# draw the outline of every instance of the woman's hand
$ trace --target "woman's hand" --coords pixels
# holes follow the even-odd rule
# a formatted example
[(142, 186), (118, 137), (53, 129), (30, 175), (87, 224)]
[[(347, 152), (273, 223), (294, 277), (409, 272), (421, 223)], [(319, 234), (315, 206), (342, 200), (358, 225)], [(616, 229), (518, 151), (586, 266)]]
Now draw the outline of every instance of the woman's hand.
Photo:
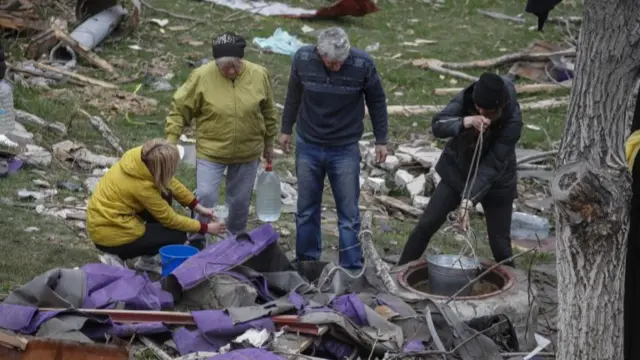
[(194, 208), (195, 212), (204, 217), (210, 218), (214, 220), (216, 219), (213, 208), (207, 208), (199, 204)]
[(224, 233), (227, 231), (226, 226), (224, 222), (210, 222), (207, 226), (207, 233), (212, 235), (216, 235)]

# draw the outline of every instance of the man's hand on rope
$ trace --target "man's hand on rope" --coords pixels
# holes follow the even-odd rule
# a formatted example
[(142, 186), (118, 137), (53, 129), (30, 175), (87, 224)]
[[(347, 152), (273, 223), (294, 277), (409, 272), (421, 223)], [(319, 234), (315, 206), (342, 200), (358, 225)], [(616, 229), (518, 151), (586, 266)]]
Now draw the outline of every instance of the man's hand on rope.
[(473, 203), (467, 199), (463, 199), (457, 214), (456, 215), (456, 220), (460, 229), (464, 232), (467, 232), (469, 229), (469, 215), (473, 208)]

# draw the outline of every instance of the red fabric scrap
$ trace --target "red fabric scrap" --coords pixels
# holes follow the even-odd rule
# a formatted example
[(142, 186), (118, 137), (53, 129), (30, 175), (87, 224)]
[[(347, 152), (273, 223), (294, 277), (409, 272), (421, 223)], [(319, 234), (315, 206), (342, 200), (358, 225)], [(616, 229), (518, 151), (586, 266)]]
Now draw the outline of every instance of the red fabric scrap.
[(323, 7), (318, 9), (315, 14), (285, 15), (282, 17), (293, 18), (303, 18), (307, 19), (320, 18), (335, 18), (347, 16), (361, 17), (374, 12), (376, 12), (380, 9), (370, 0), (339, 0), (329, 7)]

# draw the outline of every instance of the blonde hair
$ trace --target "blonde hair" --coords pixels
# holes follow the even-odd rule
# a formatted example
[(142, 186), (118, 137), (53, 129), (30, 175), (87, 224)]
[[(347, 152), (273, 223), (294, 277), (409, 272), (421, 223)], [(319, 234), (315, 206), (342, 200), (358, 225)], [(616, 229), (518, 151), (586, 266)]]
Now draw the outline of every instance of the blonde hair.
[(170, 193), (169, 188), (169, 183), (177, 171), (180, 160), (179, 150), (176, 145), (172, 144), (164, 139), (153, 139), (146, 142), (142, 147), (142, 159), (150, 172), (156, 186), (162, 193), (166, 195)]

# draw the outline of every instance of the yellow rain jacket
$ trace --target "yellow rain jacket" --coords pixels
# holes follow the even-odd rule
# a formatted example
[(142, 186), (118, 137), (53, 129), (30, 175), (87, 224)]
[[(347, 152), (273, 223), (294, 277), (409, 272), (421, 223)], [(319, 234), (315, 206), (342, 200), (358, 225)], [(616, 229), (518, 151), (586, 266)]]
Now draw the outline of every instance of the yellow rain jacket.
[(625, 144), (625, 152), (626, 158), (630, 171), (633, 171), (633, 168), (637, 154), (640, 149), (640, 130), (637, 130), (630, 135)]
[(165, 131), (168, 141), (176, 144), (184, 128), (189, 126), (195, 121), (196, 150), (198, 158), (224, 164), (249, 162), (260, 158), (265, 144), (272, 144), (278, 132), (275, 106), (273, 100), (273, 95), (267, 70), (263, 67), (243, 59), (243, 70), (233, 82), (224, 76), (213, 61), (201, 66), (193, 71), (187, 80), (173, 95), (172, 106), (166, 121)]
[[(201, 222), (177, 213), (162, 196), (160, 191), (155, 185), (151, 174), (142, 160), (142, 147), (137, 147), (126, 152), (123, 156), (105, 175), (99, 182), (95, 191), (89, 201), (87, 212), (87, 230), (92, 241), (96, 244), (107, 247), (117, 246), (133, 242), (145, 233), (145, 223), (137, 214), (146, 209), (156, 220), (167, 228), (194, 233), (201, 231)], [(181, 205), (193, 207), (196, 203), (194, 195), (181, 183), (173, 177), (169, 185), (171, 194)]]

